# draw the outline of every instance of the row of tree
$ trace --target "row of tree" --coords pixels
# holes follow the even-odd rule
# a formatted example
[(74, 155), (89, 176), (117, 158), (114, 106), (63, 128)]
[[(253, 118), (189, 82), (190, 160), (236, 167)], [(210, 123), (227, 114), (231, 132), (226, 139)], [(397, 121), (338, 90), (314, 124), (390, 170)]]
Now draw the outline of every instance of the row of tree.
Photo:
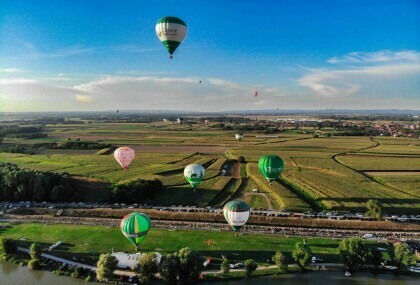
[[(76, 202), (85, 201), (85, 192), (88, 191), (83, 186), (81, 182), (73, 178), (68, 173), (61, 173), (45, 171), (37, 171), (25, 169), (21, 169), (16, 165), (8, 163), (0, 163), (0, 201), (32, 201), (71, 202)], [(110, 200), (103, 202), (134, 203), (147, 199), (153, 198), (154, 193), (162, 188), (162, 183), (158, 180), (149, 180), (139, 179), (125, 184), (120, 184), (112, 185), (103, 191), (109, 191)]]
[[(175, 284), (179, 283), (183, 284), (187, 284), (198, 279), (202, 268), (203, 259), (199, 253), (188, 248), (183, 248), (176, 252), (162, 257), (159, 264), (155, 253), (142, 254), (138, 260), (138, 265), (135, 272), (139, 273), (140, 281), (145, 284), (148, 283), (155, 278), (156, 273), (160, 273), (161, 277), (169, 284)], [(116, 270), (118, 262), (116, 258), (110, 254), (101, 254), (97, 266), (97, 279), (100, 281), (108, 281), (115, 276), (113, 273)]]
[[(350, 238), (348, 239), (343, 239), (339, 244), (339, 254), (348, 271), (355, 272), (359, 270), (364, 266), (369, 264), (373, 266), (375, 271), (378, 271), (384, 260), (381, 252), (376, 248), (370, 250), (360, 238)], [(399, 272), (407, 271), (415, 259), (415, 256), (407, 246), (403, 243), (398, 242), (393, 244), (393, 247), (390, 247), (388, 251), (390, 259), (389, 260), (389, 264), (396, 266)], [(293, 259), (302, 271), (308, 265), (311, 260), (312, 254), (310, 247), (305, 241), (296, 243), (292, 255)], [(282, 272), (287, 272), (288, 264), (285, 252), (277, 251), (272, 260), (279, 268)]]

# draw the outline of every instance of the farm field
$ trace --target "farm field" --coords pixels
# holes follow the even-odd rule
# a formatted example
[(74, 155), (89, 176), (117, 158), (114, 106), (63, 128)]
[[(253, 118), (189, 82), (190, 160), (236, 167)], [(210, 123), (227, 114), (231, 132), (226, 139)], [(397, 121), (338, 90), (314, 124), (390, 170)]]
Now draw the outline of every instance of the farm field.
[[(186, 247), (199, 251), (204, 255), (219, 258), (224, 254), (233, 259), (241, 260), (252, 258), (259, 262), (264, 262), (274, 254), (277, 249), (290, 254), (295, 243), (304, 239), (297, 237), (288, 237), (269, 235), (246, 234), (235, 237), (233, 232), (200, 231), (196, 230), (192, 231), (182, 230), (173, 231), (165, 229), (152, 228), (143, 242), (140, 246), (140, 251), (158, 251), (162, 253), (170, 253)], [(63, 245), (50, 254), (65, 257), (71, 255), (83, 256), (95, 258), (100, 254), (112, 251), (132, 252), (135, 248), (121, 233), (117, 227), (111, 228), (100, 226), (64, 225), (19, 224), (0, 229), (2, 236), (16, 240), (20, 246), (28, 247), (33, 242), (40, 242), (43, 248), (59, 241), (63, 241)], [(323, 257), (327, 262), (333, 262), (338, 260), (337, 249), (339, 241), (325, 238), (305, 238), (315, 255)], [(208, 240), (215, 242), (209, 245)]]
[[(315, 138), (309, 134), (301, 134), (296, 131), (275, 134), (279, 137), (265, 137), (259, 132), (246, 132), (243, 140), (239, 142), (234, 138), (235, 130), (225, 131), (200, 123), (178, 125), (174, 123), (153, 122), (151, 123), (106, 123), (45, 125), (49, 137), (40, 139), (26, 139), (8, 138), (3, 141), (7, 144), (16, 143), (25, 145), (43, 142), (65, 143), (69, 138), (118, 145), (130, 145), (136, 150), (136, 158), (126, 172), (115, 162), (112, 154), (106, 155), (94, 154), (101, 150), (41, 149), (33, 154), (11, 153), (0, 153), (0, 162), (14, 163), (23, 168), (38, 170), (66, 172), (72, 175), (88, 177), (109, 183), (120, 183), (138, 179), (159, 179), (165, 187), (154, 195), (147, 203), (165, 205), (185, 205), (189, 204), (222, 206), (231, 196), (246, 201), (254, 208), (272, 208), (278, 210), (304, 212), (314, 210), (346, 210), (356, 212), (365, 211), (365, 203), (370, 199), (377, 199), (384, 204), (387, 212), (403, 213), (417, 212), (420, 207), (419, 188), (419, 175), (415, 174), (408, 176), (397, 172), (410, 170), (420, 171), (420, 153), (415, 139), (375, 137), (372, 141), (369, 137), (350, 137), (336, 136)], [(285, 166), (281, 179), (273, 182), (271, 187), (259, 172), (257, 166), (258, 159), (264, 154), (276, 154), (283, 158)], [(190, 163), (208, 164), (205, 179), (196, 191), (192, 190), (183, 177), (183, 168)], [(247, 163), (242, 165), (241, 176), (220, 176), (220, 172), (228, 159), (236, 159), (242, 155)], [(368, 176), (362, 171), (386, 171), (395, 171), (394, 175), (384, 175), (372, 173)], [(260, 189), (261, 195), (251, 194), (253, 188)]]
[(407, 170), (411, 170), (420, 172), (420, 157), (404, 157), (369, 155), (364, 155), (356, 154), (354, 155), (347, 155), (339, 156), (337, 159), (341, 162), (355, 169), (360, 171), (379, 170), (390, 170), (394, 171)]

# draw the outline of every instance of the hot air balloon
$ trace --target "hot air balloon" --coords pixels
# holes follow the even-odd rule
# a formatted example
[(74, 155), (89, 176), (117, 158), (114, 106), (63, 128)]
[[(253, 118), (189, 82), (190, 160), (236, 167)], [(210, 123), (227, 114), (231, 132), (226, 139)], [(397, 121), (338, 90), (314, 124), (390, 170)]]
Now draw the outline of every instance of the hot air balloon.
[(266, 155), (262, 157), (261, 157), (258, 163), (258, 166), (260, 171), (266, 179), (270, 182), (274, 180), (279, 177), (280, 173), (283, 171), (284, 167), (284, 163), (282, 159), (279, 156), (275, 155)]
[(204, 121), (206, 125), (209, 123), (209, 120), (206, 120)]
[(156, 25), (156, 33), (158, 37), (166, 48), (170, 54), (170, 58), (173, 59), (173, 54), (177, 48), (185, 38), (187, 33), (187, 27), (184, 21), (176, 17), (172, 17), (168, 16), (169, 17), (164, 17), (159, 20)]
[(184, 170), (184, 176), (186, 180), (190, 183), (193, 188), (194, 186), (194, 188), (198, 186), (204, 177), (205, 173), (205, 170), (203, 166), (198, 164), (191, 164), (187, 166), (186, 166)]
[(254, 91), (254, 97), (257, 97), (258, 96), (258, 92), (256, 91)]
[(236, 135), (235, 133), (235, 138), (239, 141), (241, 141), (243, 138), (244, 137), (242, 133), (237, 133)]
[(250, 215), (250, 209), (249, 205), (244, 202), (240, 201), (231, 201), (227, 203), (226, 203), (223, 209), (224, 216), (226, 220), (233, 229), (235, 231), (239, 231), (241, 227), (242, 226), (246, 223)]
[(134, 158), (135, 157), (135, 153), (133, 149), (129, 147), (119, 147), (121, 148), (117, 148), (114, 152), (114, 157), (123, 168), (125, 170), (127, 170), (128, 167)]
[(200, 83), (202, 83), (201, 79), (199, 82)]
[(128, 238), (130, 242), (134, 244), (137, 251), (139, 245), (143, 240), (147, 234), (151, 226), (151, 222), (149, 218), (146, 214), (134, 212), (127, 215), (121, 220), (120, 225), (120, 229), (124, 235)]

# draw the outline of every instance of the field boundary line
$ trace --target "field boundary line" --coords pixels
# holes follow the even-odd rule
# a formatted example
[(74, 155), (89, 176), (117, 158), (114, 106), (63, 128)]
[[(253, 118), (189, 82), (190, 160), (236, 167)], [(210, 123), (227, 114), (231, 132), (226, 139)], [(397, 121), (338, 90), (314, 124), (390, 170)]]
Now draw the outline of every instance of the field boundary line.
[(393, 190), (403, 193), (412, 197), (414, 197), (418, 198), (418, 197), (412, 194), (388, 185), (375, 179), (374, 177), (369, 175), (350, 166), (343, 163), (337, 159), (338, 156), (347, 155), (345, 154), (352, 153), (362, 151), (364, 150), (376, 148), (377, 146), (381, 145), (380, 143), (371, 139), (371, 141), (375, 143), (373, 146), (368, 146), (370, 147), (363, 148), (356, 150), (344, 152), (336, 154), (331, 157), (335, 162), (355, 172), (380, 185)]

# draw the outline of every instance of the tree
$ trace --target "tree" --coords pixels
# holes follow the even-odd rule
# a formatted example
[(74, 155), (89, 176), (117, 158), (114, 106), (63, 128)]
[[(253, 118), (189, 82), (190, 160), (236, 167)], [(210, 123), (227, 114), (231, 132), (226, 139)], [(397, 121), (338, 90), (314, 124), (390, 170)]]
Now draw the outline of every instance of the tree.
[(100, 281), (107, 281), (112, 277), (118, 263), (118, 261), (115, 257), (110, 254), (101, 254), (98, 262), (97, 263), (97, 268), (98, 268), (96, 272), (97, 274), (97, 279)]
[(374, 270), (376, 273), (379, 269), (380, 264), (381, 266), (382, 256), (381, 252), (377, 249), (374, 249), (370, 251), (369, 256), (370, 263), (374, 266)]
[(40, 260), (38, 259), (31, 259), (33, 260), (29, 261), (28, 265), (27, 265), (30, 270), (36, 270), (40, 268)]
[(244, 262), (245, 269), (245, 273), (247, 278), (251, 276), (253, 272), (257, 269), (257, 265), (253, 259), (249, 259)]
[(381, 220), (383, 213), (383, 208), (381, 204), (376, 200), (370, 199), (367, 203), (367, 207), (368, 211), (365, 214), (375, 219)]
[(201, 272), (202, 263), (202, 259), (200, 254), (196, 251), (192, 251), (187, 247), (181, 249), (177, 254), (179, 261), (180, 265), (179, 278), (181, 282), (197, 280)]
[(272, 261), (277, 265), (282, 272), (287, 272), (288, 266), (288, 264), (285, 256), (281, 251), (277, 251), (275, 255), (272, 257)]
[(366, 247), (360, 238), (350, 238), (342, 240), (339, 244), (339, 253), (345, 266), (347, 267), (348, 271), (352, 272), (356, 271), (365, 264), (368, 256), (368, 251)]
[(8, 255), (10, 255), (16, 252), (17, 248), (16, 244), (13, 240), (5, 238), (1, 238), (0, 241), (0, 253)]
[(158, 267), (156, 255), (155, 253), (148, 253), (146, 254), (142, 254), (138, 259), (137, 272), (141, 275), (140, 278), (141, 282), (146, 284), (150, 282), (158, 271)]
[(41, 247), (39, 243), (32, 243), (29, 249), (29, 253), (30, 255), (32, 260), (39, 259), (41, 258)]
[(170, 284), (176, 284), (177, 282), (178, 277), (180, 269), (180, 265), (178, 256), (175, 254), (168, 254), (164, 259), (164, 261), (163, 261), (160, 269), (161, 275), (165, 281), (166, 281)]
[(295, 244), (295, 248), (292, 253), (293, 258), (298, 265), (301, 271), (303, 271), (306, 266), (308, 265), (311, 258), (312, 254), (311, 250), (308, 244), (303, 242), (298, 242)]
[(414, 255), (406, 245), (402, 243), (395, 243), (394, 245), (394, 249), (393, 260), (399, 271), (406, 271), (412, 263), (415, 260)]
[(221, 269), (223, 274), (226, 274), (230, 272), (230, 263), (228, 259), (227, 258), (223, 258), (222, 264), (221, 265)]

